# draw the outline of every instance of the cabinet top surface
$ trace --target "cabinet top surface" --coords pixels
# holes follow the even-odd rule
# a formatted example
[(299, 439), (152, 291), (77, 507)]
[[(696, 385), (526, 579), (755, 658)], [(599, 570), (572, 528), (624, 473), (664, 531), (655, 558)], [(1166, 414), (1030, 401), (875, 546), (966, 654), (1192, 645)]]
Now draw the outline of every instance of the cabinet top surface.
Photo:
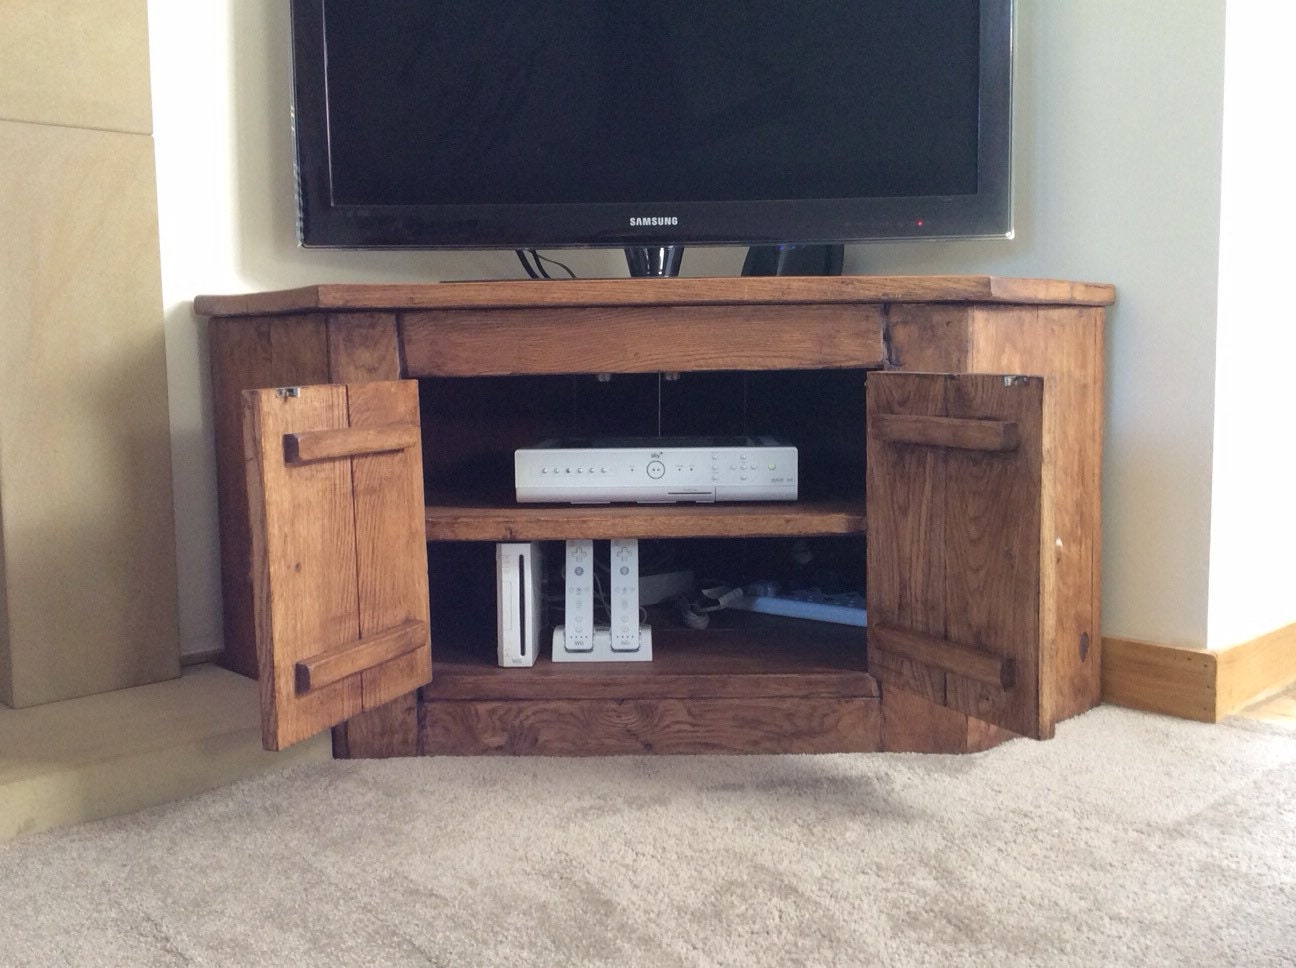
[(1059, 280), (974, 276), (841, 276), (837, 277), (727, 277), (647, 279), (526, 280), (443, 282), (424, 284), (328, 284), (285, 290), (229, 295), (206, 295), (195, 298), (194, 311), (203, 316), (271, 315), (319, 311), (401, 311), (546, 307), (760, 304), (765, 303), (980, 303), (1081, 305), (1105, 306), (1115, 302), (1115, 288), (1110, 285)]

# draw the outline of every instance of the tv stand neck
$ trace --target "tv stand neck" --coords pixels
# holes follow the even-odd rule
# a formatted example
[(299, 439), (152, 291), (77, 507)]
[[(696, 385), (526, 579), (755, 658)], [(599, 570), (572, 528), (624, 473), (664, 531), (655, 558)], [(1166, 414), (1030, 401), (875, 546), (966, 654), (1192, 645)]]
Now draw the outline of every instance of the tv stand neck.
[(684, 247), (679, 245), (659, 246), (626, 247), (625, 251), (630, 277), (678, 277), (682, 259)]

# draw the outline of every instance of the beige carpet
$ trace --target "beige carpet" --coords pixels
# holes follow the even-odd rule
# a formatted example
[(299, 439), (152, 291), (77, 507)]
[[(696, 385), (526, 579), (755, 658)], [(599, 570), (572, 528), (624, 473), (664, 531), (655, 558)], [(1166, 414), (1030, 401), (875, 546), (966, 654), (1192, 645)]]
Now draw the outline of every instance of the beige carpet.
[(6, 966), (568, 966), (986, 965), (991, 966), (1291, 966), (1296, 963), (1296, 732), (1238, 721), (1208, 726), (1105, 707), (1063, 724), (1053, 742), (1018, 741), (974, 757), (874, 755), (580, 759), (434, 759), (332, 763), (294, 768), (141, 813), (21, 839), (0, 849), (0, 963)]

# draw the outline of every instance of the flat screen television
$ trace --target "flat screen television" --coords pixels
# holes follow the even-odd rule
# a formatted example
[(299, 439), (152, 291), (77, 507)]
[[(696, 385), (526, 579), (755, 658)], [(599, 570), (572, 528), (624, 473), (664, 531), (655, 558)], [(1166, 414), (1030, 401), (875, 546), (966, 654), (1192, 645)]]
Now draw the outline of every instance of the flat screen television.
[(625, 248), (628, 254), (689, 245), (817, 245), (900, 239), (1010, 236), (1013, 0), (649, 0), (292, 0), (292, 22), (299, 235), (302, 245), (359, 248)]

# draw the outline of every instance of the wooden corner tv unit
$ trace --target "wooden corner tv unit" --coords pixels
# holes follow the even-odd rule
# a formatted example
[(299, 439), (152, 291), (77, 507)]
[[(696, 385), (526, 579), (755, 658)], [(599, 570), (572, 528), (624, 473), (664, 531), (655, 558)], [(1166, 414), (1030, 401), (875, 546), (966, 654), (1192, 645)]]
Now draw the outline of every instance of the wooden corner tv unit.
[[(1104, 316), (1115, 295), (1110, 285), (986, 277), (731, 278), (473, 282), (420, 285), (336, 285), (195, 300), (210, 326), (228, 668), (261, 678), (267, 748), (275, 748), (332, 726), (337, 756), (508, 753), (575, 754), (707, 752), (976, 751), (1014, 735), (1049, 738), (1057, 721), (1095, 706), (1099, 696), (1100, 503)], [(500, 669), (495, 660), (494, 543), (562, 539), (633, 537), (679, 554), (709, 576), (741, 581), (786, 558), (795, 541), (867, 591), (868, 628), (722, 612), (705, 631), (654, 613), (652, 663), (555, 665), (542, 655), (533, 669)], [(744, 434), (785, 436), (800, 448), (800, 500), (788, 503), (575, 506), (521, 505), (512, 500), (512, 450), (550, 436)]]

